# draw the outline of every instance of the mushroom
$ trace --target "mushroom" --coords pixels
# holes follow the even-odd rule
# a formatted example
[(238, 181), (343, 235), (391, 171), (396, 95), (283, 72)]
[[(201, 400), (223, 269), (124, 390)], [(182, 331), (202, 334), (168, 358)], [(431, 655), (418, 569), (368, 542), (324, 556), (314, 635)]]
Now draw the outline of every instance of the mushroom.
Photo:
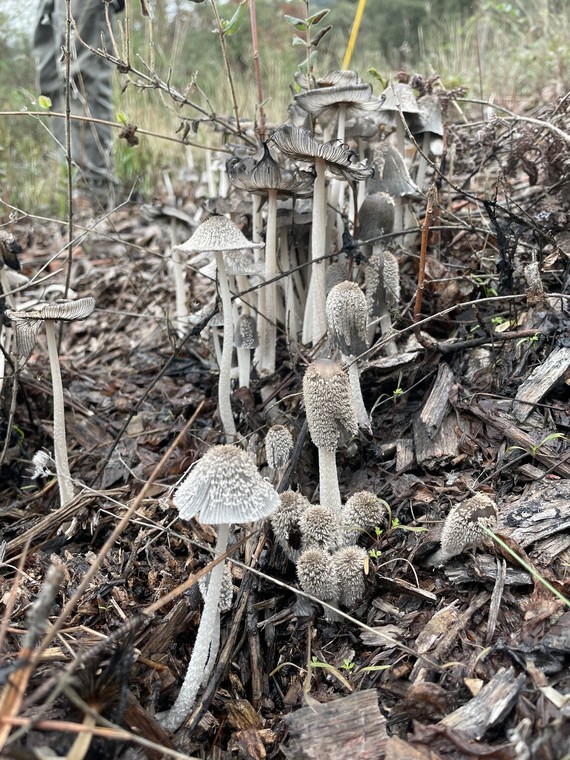
[(418, 99), (418, 104), (424, 111), (411, 121), (410, 130), (422, 148), (423, 155), (420, 155), (415, 181), (417, 186), (423, 190), (427, 165), (427, 157), (430, 153), (436, 156), (441, 156), (443, 152), (443, 140), (444, 130), (441, 100), (436, 94), (428, 94)]
[(443, 564), (453, 557), (461, 553), (468, 548), (472, 548), (480, 544), (486, 539), (487, 535), (482, 526), (491, 529), (497, 528), (497, 507), (495, 501), (487, 494), (482, 491), (452, 507), (445, 521), (441, 536), (441, 548), (428, 558), (428, 566), (438, 566)]
[[(261, 477), (252, 458), (241, 449), (228, 445), (213, 446), (186, 475), (173, 497), (173, 501), (182, 519), (189, 520), (197, 513), (201, 522), (218, 525), (218, 535), (215, 551), (218, 556), (226, 551), (231, 523), (241, 523), (259, 520), (269, 515), (279, 507), (279, 496), (271, 485)], [(175, 731), (190, 713), (198, 691), (217, 654), (216, 640), (219, 642), (219, 602), (225, 563), (221, 562), (212, 571), (202, 614), (186, 676), (175, 703), (164, 720), (165, 727)]]
[(314, 505), (307, 508), (301, 516), (299, 523), (301, 534), (301, 541), (303, 549), (316, 547), (331, 551), (335, 550), (340, 544), (341, 540), (340, 521), (338, 515), (330, 506), (324, 506)]
[(359, 427), (371, 433), (370, 420), (362, 395), (357, 357), (367, 349), (367, 304), (365, 295), (355, 282), (345, 280), (332, 288), (327, 297), (326, 306), (327, 321), (332, 340), (339, 348), (344, 361), (348, 363), (348, 374), (353, 404), (356, 414)]
[(22, 367), (29, 357), (35, 345), (36, 337), (42, 321), (45, 325), (53, 391), (54, 433), (54, 454), (61, 506), (65, 505), (74, 498), (75, 492), (70, 474), (66, 438), (63, 387), (59, 362), (55, 322), (60, 320), (65, 321), (81, 320), (87, 318), (95, 309), (95, 300), (90, 297), (74, 300), (60, 299), (50, 302), (39, 302), (33, 309), (23, 310), (7, 310), (6, 315), (14, 322), (19, 363)]
[(293, 447), (293, 438), (291, 433), (288, 428), (283, 425), (276, 424), (269, 428), (264, 441), (267, 463), (269, 468), (275, 472), (282, 473), (289, 461)]
[(333, 555), (333, 563), (338, 581), (339, 603), (351, 608), (364, 594), (365, 589), (364, 576), (368, 571), (368, 554), (366, 550), (356, 545), (350, 545), (336, 551)]
[(403, 230), (403, 212), (402, 199), (419, 193), (419, 189), (411, 178), (403, 157), (398, 151), (387, 142), (383, 142), (374, 146), (373, 153), (373, 162), (375, 169), (374, 177), (367, 184), (368, 193), (385, 192), (394, 199), (395, 207), (394, 223), (393, 228), (395, 233)]
[(386, 502), (369, 491), (361, 491), (352, 495), (347, 501), (343, 509), (342, 523), (344, 543), (349, 545), (355, 543), (360, 533), (381, 526), (385, 523), (387, 508)]
[(272, 526), (275, 539), (284, 552), (291, 561), (296, 562), (301, 549), (301, 534), (300, 523), (303, 513), (311, 506), (309, 501), (300, 493), (288, 490), (280, 494), (280, 507), (269, 517)]
[(265, 269), (264, 276), (267, 283), (263, 289), (263, 314), (260, 315), (259, 330), (261, 350), (260, 355), (260, 370), (272, 374), (275, 370), (276, 340), (276, 283), (271, 281), (277, 276), (277, 198), (285, 196), (303, 196), (310, 195), (314, 179), (313, 175), (307, 172), (282, 169), (273, 158), (266, 143), (263, 143), (263, 156), (258, 160), (251, 158), (232, 158), (227, 162), (228, 178), (234, 186), (255, 194), (267, 195), (268, 201), (265, 250)]
[(223, 256), (223, 251), (235, 251), (243, 249), (262, 248), (263, 244), (250, 242), (232, 221), (221, 215), (212, 215), (199, 225), (189, 240), (177, 247), (180, 251), (191, 252), (214, 252), (218, 274), (218, 281), (223, 312), (224, 328), (222, 355), (219, 374), (218, 395), (219, 412), (226, 437), (236, 437), (236, 429), (231, 407), (231, 369), (233, 346), (233, 322), (231, 294)]
[(308, 426), (312, 441), (318, 447), (319, 467), (320, 502), (334, 510), (339, 515), (341, 511), (341, 503), (336, 462), (336, 452), (341, 436), (354, 435), (358, 432), (358, 423), (351, 399), (350, 383), (347, 375), (337, 363), (328, 359), (317, 359), (307, 368), (303, 380), (303, 395)]
[(402, 116), (406, 119), (420, 114), (421, 110), (417, 102), (412, 88), (409, 84), (400, 82), (396, 83), (391, 82), (380, 96), (383, 100), (380, 111), (388, 116), (389, 122), (395, 125), (397, 147), (401, 155), (405, 156), (405, 135)]
[[(313, 547), (304, 550), (300, 556), (296, 566), (299, 583), (303, 591), (315, 597), (332, 605), (336, 606), (338, 599), (338, 578), (331, 554), (322, 548)], [(336, 620), (338, 615), (325, 608), (324, 613), (325, 620)]]
[(325, 294), (326, 270), (324, 260), (326, 249), (326, 231), (327, 219), (325, 173), (326, 169), (348, 181), (364, 180), (372, 176), (374, 170), (366, 164), (355, 162), (355, 153), (346, 146), (335, 141), (319, 144), (308, 130), (299, 129), (291, 124), (285, 124), (274, 131), (269, 139), (286, 155), (295, 160), (314, 163), (316, 172), (314, 187), (311, 244), (312, 274), (306, 306), (306, 318), (303, 333), (303, 341), (308, 343), (311, 339), (314, 347), (326, 333)]
[(251, 315), (242, 315), (238, 320), (237, 326), (234, 337), (234, 344), (237, 350), (239, 373), (239, 387), (249, 387), (250, 381), (251, 351), (256, 349), (259, 344), (256, 321)]

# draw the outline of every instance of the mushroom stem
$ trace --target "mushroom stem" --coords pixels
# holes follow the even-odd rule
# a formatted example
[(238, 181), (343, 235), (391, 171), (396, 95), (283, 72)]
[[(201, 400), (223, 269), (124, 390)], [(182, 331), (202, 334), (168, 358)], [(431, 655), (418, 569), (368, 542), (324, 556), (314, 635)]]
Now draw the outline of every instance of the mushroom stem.
[(322, 447), (318, 447), (319, 467), (319, 480), (320, 504), (330, 508), (340, 515), (342, 509), (336, 461), (336, 450), (329, 450)]
[(52, 381), (53, 395), (54, 427), (53, 425), (54, 453), (61, 505), (63, 506), (74, 498), (75, 492), (70, 474), (67, 450), (64, 409), (63, 387), (59, 362), (54, 320), (46, 319), (45, 324), (48, 350)]
[(188, 310), (186, 304), (186, 287), (184, 273), (180, 251), (173, 249), (171, 252), (171, 261), (175, 284), (175, 331), (179, 338), (183, 337), (188, 326)]
[(239, 375), (239, 386), (248, 388), (250, 383), (251, 361), (251, 349), (247, 348), (237, 348)]
[[(311, 253), (312, 266), (311, 271), (311, 289), (306, 308), (312, 309), (312, 343), (314, 348), (326, 333), (326, 319), (325, 312), (326, 290), (325, 264), (324, 259), (315, 263), (315, 260), (320, 259), (325, 255), (326, 247), (326, 223), (327, 219), (325, 173), (326, 161), (317, 157), (315, 161), (316, 175), (314, 187), (312, 222)], [(304, 335), (303, 342), (307, 342)]]
[(260, 357), (260, 370), (272, 374), (275, 370), (276, 346), (276, 282), (269, 282), (274, 279), (277, 273), (277, 241), (276, 237), (277, 225), (277, 189), (268, 189), (268, 204), (265, 249), (265, 281), (269, 283), (262, 290), (264, 294), (264, 306), (259, 325), (259, 338), (261, 350)]
[(231, 384), (230, 379), (233, 348), (233, 323), (231, 295), (223, 257), (221, 251), (215, 251), (215, 258), (217, 267), (219, 288), (222, 305), (224, 329), (218, 388), (218, 402), (220, 416), (224, 433), (227, 438), (236, 436), (236, 429), (231, 407)]
[[(206, 668), (211, 666), (217, 654), (214, 650), (216, 638), (219, 646), (219, 636), (216, 632), (216, 619), (219, 627), (218, 607), (225, 563), (221, 561), (211, 572), (210, 579), (201, 618), (194, 645), (187, 673), (175, 703), (164, 720), (164, 727), (172, 731), (177, 730), (191, 712), (196, 696), (204, 678)], [(217, 555), (224, 553), (227, 547), (229, 532), (229, 524), (220, 524), (218, 528), (218, 536), (215, 550)]]
[[(360, 374), (357, 362), (354, 358), (348, 366), (348, 375), (350, 384), (352, 401), (357, 418), (359, 427), (371, 433), (370, 419), (364, 403), (360, 382)], [(342, 357), (346, 361), (351, 361), (346, 357)]]

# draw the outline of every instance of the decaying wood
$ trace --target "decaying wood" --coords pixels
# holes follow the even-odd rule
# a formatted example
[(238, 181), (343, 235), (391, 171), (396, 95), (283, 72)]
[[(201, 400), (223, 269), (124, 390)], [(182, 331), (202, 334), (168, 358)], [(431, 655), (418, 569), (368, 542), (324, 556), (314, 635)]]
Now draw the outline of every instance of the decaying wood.
[(413, 428), (415, 450), (417, 462), (428, 469), (438, 466), (448, 462), (459, 454), (457, 429), (457, 418), (454, 411), (445, 417), (437, 431), (430, 436), (428, 429), (418, 416), (414, 419)]
[(548, 442), (540, 445), (541, 441), (537, 440), (517, 426), (511, 419), (500, 412), (497, 405), (493, 401), (481, 400), (478, 404), (474, 403), (465, 408), (465, 410), (481, 419), (487, 424), (501, 433), (514, 444), (520, 446), (537, 460), (559, 475), (565, 478), (570, 478), (570, 461), (564, 457)]
[(570, 480), (558, 480), (545, 485), (540, 483), (534, 484), (529, 492), (506, 505), (502, 505), (500, 512), (500, 531), (508, 535), (523, 548), (561, 531), (566, 530), (570, 527)]
[(396, 444), (396, 473), (402, 473), (409, 469), (414, 465), (415, 457), (413, 443), (412, 439), (407, 438), (403, 439), (397, 439)]
[(364, 690), (325, 704), (315, 704), (284, 717), (290, 729), (287, 746), (281, 748), (287, 760), (323, 760), (327, 758), (346, 758), (352, 760), (379, 760), (384, 757), (384, 749), (387, 739), (385, 718), (381, 715), (378, 704), (378, 694), (376, 690)]
[(403, 593), (411, 595), (432, 603), (436, 603), (438, 601), (438, 597), (430, 591), (423, 589), (410, 583), (404, 579), (386, 576), (377, 576), (377, 582)]
[(440, 760), (441, 756), (425, 746), (421, 746), (415, 747), (396, 736), (391, 736), (386, 745), (385, 760)]
[(515, 703), (518, 694), (525, 682), (526, 677), (523, 673), (516, 677), (512, 669), (501, 668), (481, 690), (478, 695), (440, 721), (442, 725), (452, 728), (458, 729), (472, 739), (481, 739), (489, 729), (502, 721), (510, 711)]
[[(478, 553), (475, 558), (463, 562), (455, 560), (450, 561), (443, 569), (450, 582), (458, 584), (486, 581), (497, 581), (497, 564), (493, 555)], [(531, 585), (533, 581), (529, 573), (518, 567), (507, 567), (504, 581), (506, 586), (518, 586)]]
[(421, 422), (425, 427), (426, 432), (429, 438), (433, 439), (438, 431), (446, 413), (449, 408), (449, 394), (455, 379), (453, 373), (447, 364), (442, 362), (439, 366), (437, 375), (432, 389), (423, 407), (419, 417)]
[(497, 567), (496, 580), (490, 602), (486, 636), (484, 641), (487, 645), (491, 642), (496, 628), (498, 615), (503, 592), (505, 586), (507, 565), (505, 560), (496, 559), (496, 563)]
[(543, 363), (537, 366), (528, 376), (518, 389), (513, 407), (513, 414), (519, 422), (523, 422), (533, 410), (533, 404), (541, 400), (570, 367), (570, 347), (562, 346), (552, 351)]

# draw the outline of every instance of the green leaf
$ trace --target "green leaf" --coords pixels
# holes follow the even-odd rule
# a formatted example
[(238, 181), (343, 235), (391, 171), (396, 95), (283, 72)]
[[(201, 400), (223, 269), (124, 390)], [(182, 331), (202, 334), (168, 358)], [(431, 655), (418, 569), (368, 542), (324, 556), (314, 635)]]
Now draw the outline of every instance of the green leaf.
[(306, 48), (306, 44), (302, 38), (295, 35), (292, 39), (292, 45), (295, 46), (305, 46)]
[[(299, 70), (303, 73), (307, 73), (307, 61), (305, 58), (298, 66)], [(310, 58), (310, 62), (311, 70), (313, 67), (314, 59), (315, 59), (317, 51), (315, 50), (316, 51), (312, 51), (309, 57)]]
[(241, 25), (247, 0), (242, 0), (233, 15), (229, 21), (221, 20), (221, 26), (223, 34), (230, 36), (236, 33)]
[(309, 27), (305, 20), (292, 16), (284, 15), (284, 17), (290, 25), (294, 27), (298, 31), (306, 31)]
[(306, 19), (306, 23), (310, 26), (317, 24), (329, 14), (330, 10), (331, 9), (325, 8), (311, 15)]
[(40, 95), (38, 99), (39, 107), (45, 110), (49, 110), (52, 106), (52, 102), (50, 98), (49, 97), (44, 95)]
[(128, 125), (128, 120), (124, 112), (120, 111), (116, 113), (116, 117), (118, 122), (124, 125)]

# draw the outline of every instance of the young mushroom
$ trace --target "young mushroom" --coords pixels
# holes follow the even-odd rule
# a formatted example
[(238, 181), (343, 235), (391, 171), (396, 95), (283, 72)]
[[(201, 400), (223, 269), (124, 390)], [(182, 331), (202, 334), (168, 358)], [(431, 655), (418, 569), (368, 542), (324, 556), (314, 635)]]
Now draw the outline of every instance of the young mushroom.
[(428, 558), (428, 566), (439, 566), (445, 564), (448, 560), (469, 548), (473, 548), (482, 543), (487, 537), (487, 533), (483, 530), (483, 526), (492, 530), (496, 528), (497, 522), (497, 507), (495, 502), (487, 493), (480, 492), (453, 507), (446, 518), (441, 535), (441, 548)]
[(299, 524), (301, 535), (301, 541), (303, 549), (312, 548), (320, 548), (329, 551), (334, 551), (341, 544), (341, 530), (339, 517), (331, 507), (326, 506), (312, 505), (303, 512), (300, 519)]
[(367, 491), (361, 491), (352, 495), (347, 501), (343, 509), (342, 517), (343, 535), (344, 543), (349, 545), (356, 543), (361, 532), (383, 526), (386, 520), (387, 506), (386, 502), (371, 492)]
[(353, 607), (358, 600), (364, 595), (365, 588), (364, 577), (368, 571), (368, 554), (366, 550), (356, 545), (350, 545), (340, 549), (333, 554), (333, 561), (339, 586), (339, 602), (348, 607)]
[[(201, 522), (218, 525), (218, 536), (215, 550), (217, 555), (223, 554), (227, 548), (230, 524), (256, 521), (269, 515), (279, 507), (279, 496), (270, 484), (262, 478), (252, 458), (241, 449), (228, 445), (219, 445), (210, 449), (188, 473), (174, 495), (173, 500), (182, 519), (188, 520), (198, 513)], [(225, 564), (221, 562), (212, 570), (202, 614), (186, 676), (176, 701), (164, 720), (164, 727), (175, 731), (190, 713), (200, 686), (216, 657), (219, 638), (219, 602)]]
[(358, 285), (354, 282), (346, 280), (334, 286), (327, 295), (326, 308), (327, 321), (331, 338), (340, 350), (343, 359), (348, 365), (348, 373), (353, 405), (356, 412), (359, 427), (371, 433), (370, 419), (364, 403), (360, 383), (360, 375), (357, 357), (367, 349), (367, 306), (366, 297)]
[(336, 450), (342, 436), (355, 435), (358, 431), (358, 423), (352, 403), (349, 378), (337, 363), (328, 359), (318, 359), (307, 368), (303, 381), (303, 395), (309, 432), (313, 443), (318, 447), (319, 469), (320, 503), (329, 507), (340, 515), (341, 511), (341, 502), (336, 461)]
[(37, 333), (43, 321), (45, 325), (52, 382), (54, 423), (53, 428), (54, 454), (61, 506), (65, 505), (74, 498), (75, 492), (69, 468), (66, 437), (63, 388), (58, 352), (55, 324), (58, 321), (72, 321), (86, 319), (95, 309), (95, 300), (90, 297), (73, 300), (61, 299), (50, 302), (39, 302), (33, 309), (23, 310), (7, 310), (6, 314), (14, 323), (18, 353), (18, 363), (22, 366), (28, 359), (35, 345)]
[(279, 476), (282, 474), (289, 461), (293, 447), (293, 438), (291, 433), (288, 428), (283, 425), (275, 424), (267, 432), (264, 442), (267, 464), (270, 469)]
[[(332, 556), (329, 552), (321, 548), (313, 547), (303, 551), (297, 563), (297, 576), (302, 590), (320, 600), (336, 606), (338, 599), (338, 579)], [(335, 620), (339, 616), (325, 608), (324, 617), (328, 620)], [(305, 606), (301, 603), (300, 607), (304, 610)]]
[(296, 562), (299, 556), (302, 538), (300, 524), (303, 513), (311, 506), (307, 498), (298, 492), (288, 490), (280, 494), (280, 507), (269, 517), (276, 541), (290, 560)]
[(218, 274), (218, 282), (223, 311), (224, 329), (218, 388), (218, 403), (222, 425), (226, 438), (236, 437), (236, 428), (231, 407), (231, 368), (233, 348), (233, 319), (231, 294), (224, 260), (223, 252), (264, 247), (262, 243), (254, 243), (248, 240), (232, 221), (221, 215), (212, 215), (200, 224), (188, 241), (177, 247), (182, 252), (207, 252), (214, 253)]

